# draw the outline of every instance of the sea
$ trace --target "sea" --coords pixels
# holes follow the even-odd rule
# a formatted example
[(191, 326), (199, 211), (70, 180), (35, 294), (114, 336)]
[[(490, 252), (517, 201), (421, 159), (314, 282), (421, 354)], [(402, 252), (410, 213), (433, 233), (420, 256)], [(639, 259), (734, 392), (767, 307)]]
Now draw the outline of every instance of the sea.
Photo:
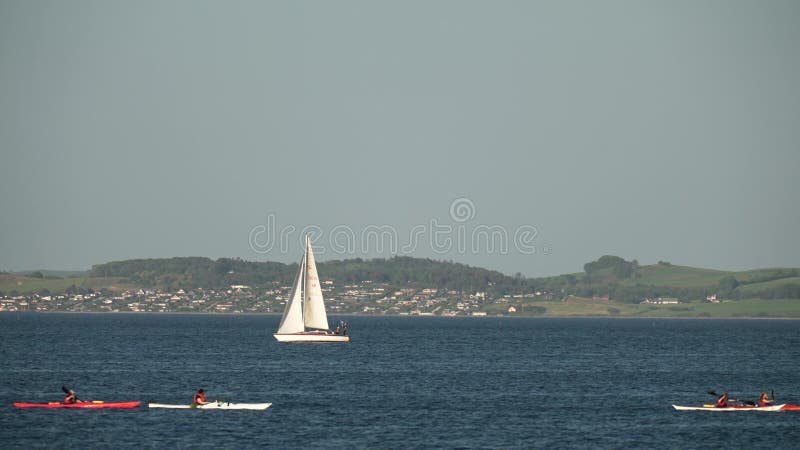
[[(800, 320), (551, 318), (329, 317), (331, 323), (347, 320), (352, 341), (346, 344), (285, 344), (271, 337), (281, 317), (264, 315), (71, 314), (5, 313), (0, 314), (0, 448), (230, 448), (323, 449), (508, 448), (800, 448), (800, 412), (678, 412), (671, 405), (699, 405), (716, 400), (708, 391), (728, 391), (733, 398), (756, 401), (761, 391), (773, 392), (779, 403), (800, 403)], [(84, 400), (144, 402), (135, 410), (15, 409), (11, 403), (61, 401), (61, 385), (71, 387)], [(210, 400), (252, 403), (273, 402), (267, 411), (147, 409), (147, 402), (188, 404), (197, 388), (204, 388)]]

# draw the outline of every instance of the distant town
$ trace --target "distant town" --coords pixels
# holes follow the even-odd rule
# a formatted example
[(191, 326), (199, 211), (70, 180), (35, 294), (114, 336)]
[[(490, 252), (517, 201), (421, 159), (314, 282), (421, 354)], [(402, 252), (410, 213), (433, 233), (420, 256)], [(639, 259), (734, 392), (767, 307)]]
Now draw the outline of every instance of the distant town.
[[(172, 313), (282, 313), (292, 287), (274, 283), (273, 287), (256, 289), (246, 285), (231, 285), (226, 289), (219, 290), (198, 288), (186, 290), (167, 291), (150, 289), (117, 292), (99, 291), (45, 295), (35, 294), (0, 297), (0, 311), (11, 312), (33, 311), (40, 312), (137, 312)], [(552, 293), (537, 291), (525, 294), (507, 295), (494, 299), (485, 292), (464, 292), (431, 288), (410, 288), (396, 289), (387, 284), (364, 281), (360, 283), (336, 286), (333, 280), (323, 280), (323, 293), (328, 314), (346, 314), (444, 316), (480, 316), (524, 313), (524, 302), (533, 300), (552, 301), (557, 297)]]

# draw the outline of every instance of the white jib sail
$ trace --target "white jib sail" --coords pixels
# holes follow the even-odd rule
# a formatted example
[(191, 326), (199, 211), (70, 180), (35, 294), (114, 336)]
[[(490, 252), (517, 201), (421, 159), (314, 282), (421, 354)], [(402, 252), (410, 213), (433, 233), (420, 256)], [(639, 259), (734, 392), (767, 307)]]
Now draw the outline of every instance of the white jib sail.
[(306, 327), (309, 328), (328, 330), (329, 327), (320, 284), (312, 248), (311, 249), (310, 240), (306, 235), (306, 275), (305, 288), (304, 311), (304, 322)]
[(306, 260), (305, 255), (302, 260), (288, 300), (285, 308), (277, 334), (287, 334), (303, 332), (304, 330), (302, 304), (302, 284), (305, 273), (305, 269)]

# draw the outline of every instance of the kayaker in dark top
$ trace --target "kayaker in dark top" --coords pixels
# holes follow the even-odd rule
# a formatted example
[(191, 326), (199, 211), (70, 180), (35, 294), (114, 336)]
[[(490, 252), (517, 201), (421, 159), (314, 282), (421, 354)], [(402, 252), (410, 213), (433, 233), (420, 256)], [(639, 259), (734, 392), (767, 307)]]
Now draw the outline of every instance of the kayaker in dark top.
[(774, 400), (769, 398), (769, 396), (767, 392), (762, 392), (758, 404), (759, 407), (770, 406), (774, 404)]
[(728, 394), (726, 390), (718, 399), (715, 405), (715, 407), (727, 407), (728, 405)]
[(197, 405), (202, 405), (210, 403), (206, 401), (206, 397), (203, 389), (200, 389), (194, 394), (193, 403)]

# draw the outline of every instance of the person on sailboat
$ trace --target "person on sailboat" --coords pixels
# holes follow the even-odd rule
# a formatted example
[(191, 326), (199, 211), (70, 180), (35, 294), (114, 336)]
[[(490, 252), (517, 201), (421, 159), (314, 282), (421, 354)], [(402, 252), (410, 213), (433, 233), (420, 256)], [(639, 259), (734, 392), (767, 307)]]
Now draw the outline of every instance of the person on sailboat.
[(199, 389), (194, 395), (193, 402), (193, 404), (198, 405), (203, 405), (211, 403), (206, 401), (206, 397), (203, 389)]

